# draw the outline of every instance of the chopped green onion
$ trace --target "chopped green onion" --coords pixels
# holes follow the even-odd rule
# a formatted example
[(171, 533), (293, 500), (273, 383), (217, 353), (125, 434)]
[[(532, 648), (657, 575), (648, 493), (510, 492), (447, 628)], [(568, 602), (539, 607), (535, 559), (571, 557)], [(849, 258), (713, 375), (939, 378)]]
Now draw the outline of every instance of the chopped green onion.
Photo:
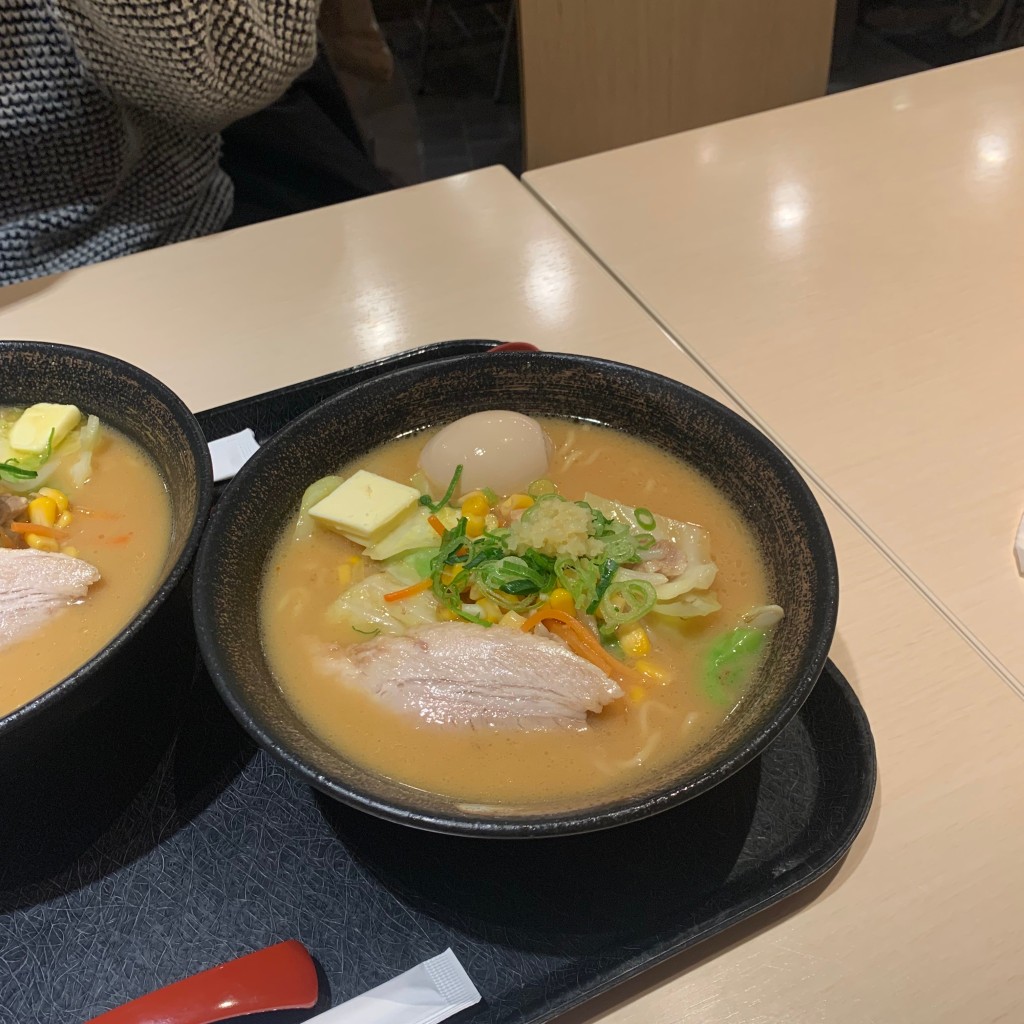
[(654, 516), (648, 509), (641, 507), (635, 508), (634, 517), (638, 526), (642, 529), (649, 531), (653, 531), (656, 527), (656, 521)]
[(628, 581), (614, 582), (608, 587), (599, 604), (598, 613), (606, 626), (614, 629), (638, 620), (652, 610), (657, 600), (657, 595), (652, 584), (644, 580), (630, 580)]
[(579, 559), (569, 555), (561, 555), (555, 561), (553, 569), (557, 583), (572, 595), (575, 607), (582, 610), (588, 608), (595, 599), (599, 576), (599, 569), (590, 559)]
[[(467, 517), (461, 517), (454, 528), (445, 532), (426, 572), (435, 597), (456, 617), (486, 625), (475, 602), (486, 597), (502, 608), (528, 614), (544, 603), (558, 586), (568, 591), (578, 612), (597, 616), (597, 626), (606, 644), (615, 644), (615, 629), (645, 616), (656, 605), (656, 591), (648, 580), (615, 580), (620, 566), (635, 566), (657, 542), (652, 533), (658, 520), (648, 508), (636, 508), (629, 520), (613, 518), (584, 500), (573, 502), (589, 514), (588, 536), (601, 544), (590, 547), (595, 555), (548, 555), (532, 547), (514, 554), (510, 547), (511, 527), (499, 527), (472, 538), (467, 536)], [(527, 522), (544, 501), (567, 501), (552, 482), (541, 477), (527, 487), (535, 503), (522, 514)], [(444, 498), (437, 504), (424, 494), (419, 501), (436, 514), (455, 494), (463, 466), (458, 466)], [(492, 506), (498, 497), (486, 487), (482, 492)], [(458, 577), (451, 580), (452, 567), (461, 567)]]
[(363, 630), (353, 626), (352, 629), (356, 632), (365, 636), (374, 637), (380, 634), (382, 632), (378, 627), (370, 630)]
[[(455, 527), (445, 532), (441, 539), (440, 547), (431, 562), (430, 576), (434, 595), (443, 605), (460, 618), (485, 626), (492, 625), (486, 618), (464, 611), (461, 598), (461, 591), (454, 586), (455, 581), (463, 575), (465, 570), (447, 584), (442, 581), (442, 574), (447, 565), (463, 565), (471, 559), (469, 552), (460, 554), (463, 548), (471, 545), (466, 536), (468, 520), (461, 516)], [(461, 470), (461, 465), (456, 472), (456, 478)]]
[(564, 502), (568, 500), (556, 492), (542, 494), (534, 498), (533, 504), (527, 508), (522, 513), (522, 521), (531, 521), (544, 502), (555, 501)]
[(514, 555), (491, 560), (480, 566), (474, 580), (485, 593), (503, 607), (524, 608), (523, 600), (510, 601), (509, 597), (521, 599), (549, 592), (555, 583), (552, 560), (530, 549), (522, 557)]
[(587, 613), (592, 615), (596, 613), (603, 597), (611, 583), (614, 576), (618, 569), (618, 565), (614, 559), (609, 558), (602, 564), (594, 598), (587, 610)]
[(488, 503), (492, 507), (498, 503), (499, 497), (495, 491), (488, 487), (480, 488), (480, 492), (484, 497)]
[(463, 465), (457, 465), (447, 489), (438, 503), (433, 503), (431, 497), (426, 494), (422, 495), (419, 499), (419, 503), (427, 508), (434, 514), (438, 513), (441, 509), (448, 505), (455, 491), (462, 474)]
[(500, 589), (509, 594), (515, 596), (529, 595), (540, 593), (540, 587), (535, 583), (528, 579), (520, 579), (518, 580), (511, 580), (503, 584)]

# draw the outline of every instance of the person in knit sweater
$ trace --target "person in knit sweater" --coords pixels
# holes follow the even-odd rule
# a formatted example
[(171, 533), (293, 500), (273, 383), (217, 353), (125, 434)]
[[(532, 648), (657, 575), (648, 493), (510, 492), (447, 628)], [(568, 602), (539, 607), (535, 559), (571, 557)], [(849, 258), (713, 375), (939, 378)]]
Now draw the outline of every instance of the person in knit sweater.
[(228, 125), (273, 103), (316, 58), (318, 0), (0, 0), (0, 286), (216, 231), (225, 225), (232, 210), (232, 183), (220, 166), (220, 132)]

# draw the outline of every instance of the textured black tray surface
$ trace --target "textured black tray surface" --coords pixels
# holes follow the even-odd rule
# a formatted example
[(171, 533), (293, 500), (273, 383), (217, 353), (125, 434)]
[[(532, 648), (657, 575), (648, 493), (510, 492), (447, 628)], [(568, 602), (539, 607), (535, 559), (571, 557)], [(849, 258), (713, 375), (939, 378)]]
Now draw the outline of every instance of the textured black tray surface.
[[(323, 1006), (339, 1003), (451, 945), (485, 998), (458, 1019), (465, 1024), (528, 1024), (551, 1016), (791, 895), (827, 871), (846, 851), (867, 816), (876, 777), (873, 744), (861, 706), (831, 662), (799, 715), (761, 758), (709, 794), (651, 820), (590, 836), (517, 843), (443, 837), (385, 823), (320, 798), (251, 745), (219, 702), (190, 649), (169, 646), (192, 682), (179, 722), (147, 721), (143, 711), (132, 725), (152, 729), (157, 744), (177, 726), (176, 740), (108, 830), (65, 870), (43, 881), (11, 886), (31, 869), (6, 850), (0, 906), (0, 1021), (73, 1024), (185, 976), (287, 937), (302, 940), (323, 970)], [(211, 438), (251, 425), (261, 439), (305, 408), (301, 389), (290, 389), (279, 408), (273, 395), (201, 416)], [(341, 388), (350, 377), (342, 374), (315, 383), (314, 402)], [(187, 627), (187, 611), (167, 629)]]

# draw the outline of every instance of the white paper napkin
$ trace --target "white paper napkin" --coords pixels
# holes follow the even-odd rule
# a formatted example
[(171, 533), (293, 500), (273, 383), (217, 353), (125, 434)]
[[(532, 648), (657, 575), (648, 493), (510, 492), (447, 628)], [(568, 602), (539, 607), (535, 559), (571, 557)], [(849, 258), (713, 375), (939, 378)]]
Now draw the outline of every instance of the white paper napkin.
[(373, 989), (311, 1019), (307, 1024), (436, 1024), (479, 1002), (481, 996), (452, 950), (448, 949), (443, 953), (426, 961)]
[(213, 468), (214, 481), (220, 483), (231, 479), (260, 447), (252, 430), (247, 428), (242, 431), (213, 441), (208, 444)]

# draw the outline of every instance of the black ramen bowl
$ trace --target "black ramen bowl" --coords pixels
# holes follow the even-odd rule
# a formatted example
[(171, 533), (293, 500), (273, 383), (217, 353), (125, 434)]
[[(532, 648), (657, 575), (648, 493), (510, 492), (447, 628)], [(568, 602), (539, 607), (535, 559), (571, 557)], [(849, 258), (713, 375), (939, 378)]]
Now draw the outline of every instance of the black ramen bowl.
[[(465, 356), (382, 375), (319, 405), (280, 431), (240, 472), (217, 505), (197, 558), (194, 606), (200, 648), (221, 696), (254, 739), (313, 786), (338, 800), (392, 821), (435, 831), (476, 836), (534, 837), (585, 832), (626, 823), (666, 810), (711, 789), (759, 755), (795, 715), (811, 691), (824, 664), (835, 627), (839, 586), (834, 551), (822, 513), (805, 483), (786, 457), (758, 430), (714, 400), (674, 380), (626, 365), (586, 357), (540, 353)], [(787, 610), (745, 699), (708, 740), (667, 767), (621, 791), (557, 806), (519, 807), (498, 813), (465, 810), (456, 800), (408, 786), (361, 767), (321, 741), (294, 712), (274, 680), (261, 644), (258, 608), (265, 563), (275, 539), (296, 512), (305, 485), (387, 441), (425, 427), (442, 425), (467, 414), (493, 408), (602, 423), (646, 441), (688, 462), (724, 493), (748, 524), (766, 563), (770, 594)]]
[(10, 866), (6, 841), (25, 849), (30, 837), (42, 837), (41, 819), (57, 799), (63, 805), (54, 810), (55, 827), (68, 841), (78, 825), (93, 834), (117, 808), (115, 796), (141, 781), (170, 736), (166, 728), (173, 690), (193, 675), (194, 651), (180, 636), (189, 632), (189, 607), (176, 590), (196, 551), (212, 498), (212, 473), (205, 439), (199, 425), (184, 403), (157, 379), (129, 363), (91, 350), (41, 342), (0, 341), (0, 404), (18, 406), (44, 401), (74, 404), (130, 438), (151, 457), (166, 484), (171, 506), (171, 534), (155, 586), (148, 600), (100, 651), (35, 699), (0, 720), (0, 811), (5, 823), (0, 840), (4, 869)]

